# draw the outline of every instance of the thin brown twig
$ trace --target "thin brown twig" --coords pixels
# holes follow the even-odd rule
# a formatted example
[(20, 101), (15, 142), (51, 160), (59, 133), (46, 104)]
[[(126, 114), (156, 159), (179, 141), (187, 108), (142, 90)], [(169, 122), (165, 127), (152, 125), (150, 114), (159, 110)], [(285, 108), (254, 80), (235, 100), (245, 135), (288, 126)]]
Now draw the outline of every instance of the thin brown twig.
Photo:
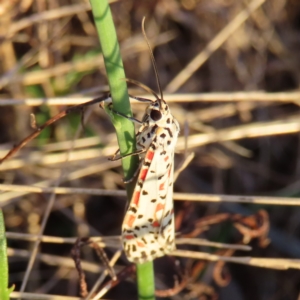
[(7, 159), (8, 159), (14, 155), (30, 141), (39, 135), (41, 132), (43, 130), (50, 125), (72, 112), (79, 111), (83, 110), (86, 107), (102, 101), (108, 97), (106, 96), (101, 96), (82, 104), (77, 105), (69, 108), (64, 111), (61, 112), (55, 116), (50, 119), (42, 125), (38, 127), (35, 131), (24, 139), (19, 143), (12, 149), (2, 158), (0, 160), (0, 164), (1, 164)]
[(81, 266), (80, 249), (83, 242), (83, 240), (81, 239), (77, 239), (71, 251), (71, 255), (73, 259), (78, 273), (79, 279), (80, 294), (82, 297), (86, 297), (88, 293), (87, 285), (85, 277), (85, 274)]

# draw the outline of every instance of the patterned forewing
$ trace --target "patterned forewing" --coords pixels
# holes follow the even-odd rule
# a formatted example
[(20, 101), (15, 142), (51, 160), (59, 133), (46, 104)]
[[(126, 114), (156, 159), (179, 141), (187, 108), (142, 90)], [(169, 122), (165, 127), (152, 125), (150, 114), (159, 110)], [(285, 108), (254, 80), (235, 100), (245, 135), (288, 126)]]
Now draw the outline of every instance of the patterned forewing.
[(166, 129), (161, 127), (156, 130), (154, 137), (147, 151), (141, 168), (133, 195), (122, 226), (124, 248), (128, 259), (136, 263), (142, 263), (167, 254), (175, 248), (174, 237), (173, 187), (174, 149), (176, 143), (179, 130), (178, 124), (175, 120), (172, 124), (172, 136), (170, 136), (170, 129)]
[(155, 226), (153, 217), (155, 214), (155, 203), (151, 203), (150, 198), (155, 200), (158, 196), (157, 191), (153, 186), (149, 191), (147, 184), (149, 180), (153, 182), (157, 179), (154, 170), (156, 165), (155, 160), (157, 156), (155, 152), (150, 147), (146, 153), (144, 161), (140, 171), (135, 189), (122, 226), (122, 234), (125, 252), (128, 259), (129, 260), (136, 263), (142, 263), (150, 259), (150, 258), (159, 247), (158, 242), (156, 238), (159, 234), (159, 227)]

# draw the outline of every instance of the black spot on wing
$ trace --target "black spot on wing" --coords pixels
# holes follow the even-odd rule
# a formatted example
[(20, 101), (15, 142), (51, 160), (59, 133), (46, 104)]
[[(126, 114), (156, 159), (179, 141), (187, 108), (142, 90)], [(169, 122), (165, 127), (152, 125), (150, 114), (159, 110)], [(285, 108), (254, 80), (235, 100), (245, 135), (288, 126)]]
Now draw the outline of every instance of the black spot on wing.
[(173, 134), (170, 128), (167, 127), (165, 128), (168, 132), (170, 137), (172, 138), (173, 136)]
[(154, 125), (151, 130), (151, 133), (154, 134), (158, 126), (156, 125)]
[(143, 185), (143, 183), (144, 182), (139, 180), (137, 184), (141, 189)]
[(149, 167), (151, 164), (151, 162), (147, 161), (146, 160), (143, 164), (144, 166)]
[(135, 213), (137, 212), (137, 209), (135, 207), (131, 207), (127, 210), (130, 211), (131, 211)]

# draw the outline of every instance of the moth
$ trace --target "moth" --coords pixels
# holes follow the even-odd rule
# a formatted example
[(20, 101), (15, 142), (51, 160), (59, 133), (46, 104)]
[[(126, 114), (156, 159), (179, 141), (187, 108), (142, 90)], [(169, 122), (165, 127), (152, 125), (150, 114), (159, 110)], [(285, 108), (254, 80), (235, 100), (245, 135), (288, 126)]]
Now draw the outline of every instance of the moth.
[[(174, 152), (177, 140), (180, 129), (179, 124), (172, 114), (169, 107), (164, 99), (158, 75), (157, 68), (153, 54), (145, 33), (143, 19), (142, 26), (142, 30), (149, 49), (150, 55), (155, 73), (160, 96), (150, 89), (139, 83), (138, 84), (155, 96), (156, 100), (152, 100), (135, 97), (135, 99), (149, 103), (136, 136), (137, 140), (137, 150), (134, 154), (139, 154), (141, 159), (141, 166), (139, 171), (135, 188), (122, 224), (122, 239), (125, 253), (129, 261), (136, 263), (144, 263), (169, 253), (175, 249), (175, 231), (174, 220), (173, 195)], [(130, 82), (137, 83), (135, 80), (127, 80)]]

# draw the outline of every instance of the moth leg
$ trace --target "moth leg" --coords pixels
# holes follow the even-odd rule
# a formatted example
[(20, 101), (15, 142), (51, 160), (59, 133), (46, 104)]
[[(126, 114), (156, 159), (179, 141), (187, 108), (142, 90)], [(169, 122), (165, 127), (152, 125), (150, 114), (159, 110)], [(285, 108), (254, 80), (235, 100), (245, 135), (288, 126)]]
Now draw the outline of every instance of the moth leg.
[[(145, 160), (142, 160), (139, 167), (134, 174), (133, 177), (127, 180), (122, 179), (125, 184), (128, 183), (132, 182), (139, 172), (142, 165), (144, 161)], [(149, 149), (150, 148), (155, 148), (156, 146), (156, 142), (152, 141), (149, 147), (146, 148), (148, 149), (146, 149), (144, 145), (139, 143), (137, 144), (141, 147), (143, 147), (143, 152), (144, 152)]]
[(113, 109), (112, 107), (112, 103), (111, 102), (108, 106), (109, 110), (114, 113), (131, 121), (140, 125), (144, 123), (143, 122), (133, 117), (130, 117)]
[(138, 155), (145, 152), (146, 151), (146, 147), (145, 149), (144, 145), (138, 143), (138, 147), (139, 146), (142, 148), (138, 150), (136, 150), (136, 151), (122, 156), (116, 157), (117, 155), (120, 151), (120, 149), (117, 150), (114, 155), (110, 158), (107, 158), (111, 161), (116, 161), (122, 159), (126, 157), (135, 156), (133, 155)]
[(127, 179), (123, 178), (123, 183), (127, 184), (132, 182), (137, 176), (138, 175), (140, 170), (143, 163), (143, 161), (141, 161), (138, 168), (137, 169), (133, 175), (130, 179)]
[(118, 150), (113, 154), (114, 155), (110, 158), (107, 159), (113, 161), (118, 160), (118, 157), (116, 160), (116, 156), (120, 153), (120, 149), (116, 149)]
[[(112, 161), (113, 161), (121, 159), (126, 156), (121, 157), (121, 156), (116, 158), (117, 154), (120, 153), (120, 149), (118, 149), (111, 158), (108, 159)], [(129, 156), (132, 155), (137, 155), (144, 152), (144, 151), (143, 152), (139, 152), (140, 150), (138, 150), (133, 153), (129, 154)], [(144, 150), (144, 147), (145, 148), (143, 144), (139, 143), (136, 144), (141, 148), (141, 150)], [(138, 138), (138, 136), (142, 133), (141, 129), (135, 134), (136, 138)]]

